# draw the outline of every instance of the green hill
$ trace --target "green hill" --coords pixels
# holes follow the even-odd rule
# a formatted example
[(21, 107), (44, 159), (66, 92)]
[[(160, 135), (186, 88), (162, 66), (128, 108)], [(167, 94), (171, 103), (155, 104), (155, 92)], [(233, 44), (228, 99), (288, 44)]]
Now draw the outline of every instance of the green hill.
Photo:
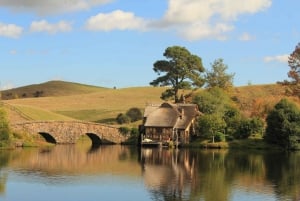
[[(116, 117), (119, 113), (124, 113), (132, 107), (137, 107), (143, 110), (147, 103), (161, 103), (160, 96), (162, 92), (166, 88), (146, 87), (138, 87), (115, 89), (104, 88), (59, 81), (53, 81), (37, 85), (33, 85), (17, 88), (9, 92), (19, 94), (41, 90), (45, 91), (43, 97), (35, 97), (17, 98), (4, 100), (5, 103), (16, 110), (25, 117), (30, 117), (31, 120), (45, 120), (48, 118), (52, 120), (76, 119), (79, 120), (99, 122), (108, 123), (113, 122)], [(16, 117), (18, 115), (12, 115), (15, 117), (10, 121), (15, 121)]]
[(51, 81), (39, 84), (35, 84), (17, 88), (6, 90), (1, 91), (1, 96), (2, 100), (7, 100), (19, 98), (26, 98), (41, 97), (66, 96), (78, 94), (85, 94), (97, 92), (101, 91), (106, 89), (107, 88), (93, 86), (70, 82), (60, 81)]
[[(162, 87), (136, 87), (116, 89), (103, 88), (75, 83), (58, 81), (52, 81), (37, 85), (32, 85), (10, 90), (3, 91), (2, 95), (5, 100), (6, 93), (18, 94), (16, 98), (3, 101), (8, 108), (11, 117), (11, 121), (28, 120), (70, 120), (72, 119), (105, 123), (112, 123), (119, 113), (124, 113), (129, 109), (133, 107), (137, 107), (143, 110), (147, 104), (155, 103), (155, 104), (163, 102), (160, 98), (161, 94), (166, 88)], [(247, 116), (251, 116), (255, 115), (264, 118), (266, 114), (281, 98), (285, 97), (285, 87), (281, 85), (273, 84), (267, 85), (257, 85), (238, 87), (233, 88), (229, 93), (232, 100), (236, 103), (238, 108)], [(43, 91), (42, 96), (36, 97), (31, 96), (37, 91)], [(298, 104), (300, 102), (298, 98), (292, 97), (288, 97)], [(22, 98), (23, 93), (29, 94), (26, 97)], [(21, 113), (22, 118), (17, 117)]]

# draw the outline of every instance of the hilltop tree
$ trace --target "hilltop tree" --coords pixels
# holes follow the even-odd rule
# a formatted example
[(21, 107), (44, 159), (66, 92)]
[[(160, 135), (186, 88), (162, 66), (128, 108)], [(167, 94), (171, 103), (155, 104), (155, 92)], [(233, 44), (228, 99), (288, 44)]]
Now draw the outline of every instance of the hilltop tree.
[(206, 76), (205, 76), (207, 84), (206, 87), (209, 88), (218, 87), (223, 89), (227, 89), (233, 86), (233, 80), (234, 74), (230, 74), (226, 73), (226, 71), (228, 68), (228, 66), (227, 65), (223, 63), (223, 59), (219, 58), (220, 59), (217, 59), (211, 64), (212, 70), (206, 72)]
[(165, 100), (171, 97), (174, 97), (176, 103), (180, 101), (178, 93), (180, 89), (189, 89), (193, 88), (202, 87), (204, 83), (204, 79), (201, 77), (201, 73), (203, 73), (205, 69), (203, 67), (201, 58), (197, 56), (192, 54), (184, 47), (176, 46), (171, 46), (173, 47), (168, 47), (165, 51), (163, 55), (168, 59), (166, 60), (159, 60), (154, 63), (153, 70), (160, 76), (151, 82), (150, 81), (150, 85), (157, 86), (172, 86), (168, 89), (162, 93), (161, 98)]

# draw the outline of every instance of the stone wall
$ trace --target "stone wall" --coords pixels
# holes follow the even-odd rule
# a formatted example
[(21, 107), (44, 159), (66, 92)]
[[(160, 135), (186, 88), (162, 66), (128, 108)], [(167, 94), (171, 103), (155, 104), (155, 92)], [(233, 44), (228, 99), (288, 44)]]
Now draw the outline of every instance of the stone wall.
[(19, 123), (11, 125), (12, 130), (30, 133), (46, 133), (50, 135), (55, 139), (56, 143), (62, 144), (66, 144), (75, 143), (82, 135), (91, 134), (97, 136), (102, 140), (108, 141), (114, 143), (119, 144), (125, 141), (127, 138), (120, 133), (118, 128), (107, 125), (94, 123), (90, 122), (72, 121), (31, 121), (29, 122)]

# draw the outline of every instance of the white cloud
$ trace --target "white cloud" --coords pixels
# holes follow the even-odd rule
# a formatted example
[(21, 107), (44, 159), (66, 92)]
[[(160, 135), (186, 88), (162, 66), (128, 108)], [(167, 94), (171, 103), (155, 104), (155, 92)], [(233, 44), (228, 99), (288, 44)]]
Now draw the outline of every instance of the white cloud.
[(275, 62), (288, 63), (288, 59), (289, 55), (287, 54), (283, 54), (285, 55), (270, 56), (268, 56), (264, 58), (264, 62)]
[(238, 15), (250, 13), (251, 14), (264, 10), (271, 6), (271, 0), (254, 0), (248, 1), (226, 0), (169, 0), (168, 9), (165, 14), (164, 19), (165, 20), (172, 23), (178, 23), (183, 22), (188, 23), (192, 23), (199, 20), (206, 22), (210, 20), (214, 17), (218, 17), (223, 20), (226, 21), (234, 20)]
[(23, 32), (23, 28), (14, 24), (5, 24), (0, 22), (0, 36), (8, 37), (13, 38), (19, 38)]
[(254, 0), (248, 1), (226, 0), (169, 0), (168, 8), (161, 20), (151, 24), (157, 28), (167, 27), (175, 29), (180, 35), (189, 40), (195, 40), (207, 38), (214, 38), (223, 40), (226, 39), (226, 34), (234, 29), (234, 22), (240, 15), (247, 14), (253, 14), (264, 10), (271, 6), (272, 0)]
[(49, 23), (45, 20), (41, 20), (39, 21), (35, 21), (31, 23), (30, 27), (30, 31), (33, 32), (46, 32), (50, 34), (54, 34), (58, 32), (68, 32), (72, 30), (72, 26), (71, 23), (63, 21), (57, 22), (59, 23), (51, 24)]
[(101, 13), (95, 16), (90, 17), (87, 21), (86, 24), (86, 28), (90, 30), (96, 31), (101, 31), (122, 30), (143, 30), (145, 27), (146, 21), (134, 15), (134, 13), (121, 11), (122, 10), (117, 10), (110, 13), (105, 14)]
[[(121, 10), (117, 10), (109, 13), (101, 13), (88, 19), (85, 26), (88, 30), (99, 31), (124, 30), (162, 30), (173, 31), (185, 39), (190, 40), (213, 39), (226, 40), (229, 32), (235, 29), (234, 23), (240, 15), (247, 14), (253, 14), (265, 10), (271, 6), (272, 0), (254, 0), (248, 1), (226, 0), (168, 0), (168, 7), (161, 19), (151, 20), (140, 17), (131, 12), (126, 12)], [(240, 40), (248, 40), (253, 39), (249, 34), (245, 34)]]
[(22, 0), (24, 1), (16, 0), (0, 0), (0, 7), (6, 7), (14, 11), (21, 12), (33, 12), (42, 15), (58, 13), (70, 12), (90, 9), (94, 6), (96, 6), (111, 2), (114, 0)]
[(179, 34), (184, 38), (189, 39), (187, 40), (207, 39), (213, 39), (222, 40), (226, 40), (227, 38), (225, 34), (226, 32), (231, 31), (234, 27), (228, 24), (217, 24), (212, 26), (209, 24), (199, 23), (195, 23), (191, 25), (190, 25), (185, 28), (181, 30), (179, 30)]
[(248, 33), (243, 33), (239, 38), (240, 41), (248, 41), (255, 40), (255, 37), (251, 35)]

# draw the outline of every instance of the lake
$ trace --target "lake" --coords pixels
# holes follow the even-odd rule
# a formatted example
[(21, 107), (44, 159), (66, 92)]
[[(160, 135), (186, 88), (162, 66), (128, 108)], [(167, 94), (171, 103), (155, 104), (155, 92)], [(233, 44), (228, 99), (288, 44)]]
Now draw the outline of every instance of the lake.
[(274, 152), (226, 150), (176, 149), (142, 148), (116, 145), (112, 146), (102, 146), (92, 148), (88, 145), (82, 145), (59, 145), (49, 148), (31, 148), (0, 151), (0, 200), (7, 201), (95, 201), (103, 200), (108, 201), (118, 200), (122, 201), (145, 200), (161, 200), (230, 201), (246, 201), (250, 200), (279, 201), (293, 201), (300, 200), (300, 152), (289, 153), (281, 152)]

